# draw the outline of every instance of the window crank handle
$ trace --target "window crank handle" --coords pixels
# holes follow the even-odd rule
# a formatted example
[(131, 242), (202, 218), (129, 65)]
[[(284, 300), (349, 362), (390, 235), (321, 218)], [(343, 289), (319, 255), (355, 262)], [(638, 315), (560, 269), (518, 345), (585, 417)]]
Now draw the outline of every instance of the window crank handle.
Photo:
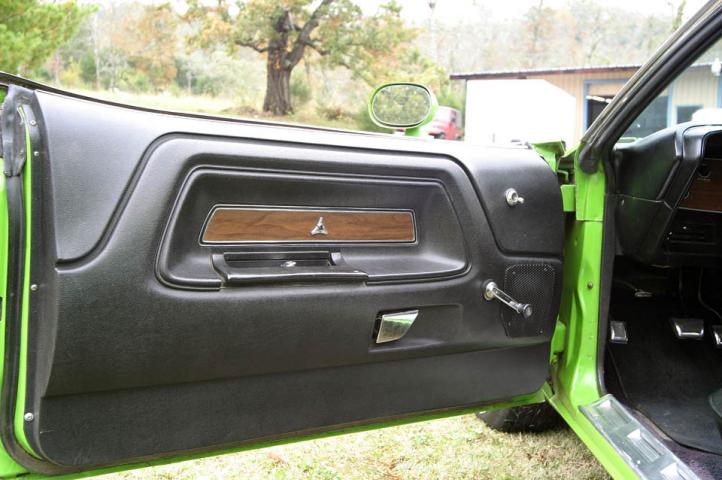
[(518, 314), (522, 315), (524, 318), (528, 318), (534, 313), (531, 305), (518, 302), (505, 292), (498, 288), (497, 284), (493, 281), (489, 280), (484, 284), (484, 298), (489, 301), (496, 299), (513, 310)]

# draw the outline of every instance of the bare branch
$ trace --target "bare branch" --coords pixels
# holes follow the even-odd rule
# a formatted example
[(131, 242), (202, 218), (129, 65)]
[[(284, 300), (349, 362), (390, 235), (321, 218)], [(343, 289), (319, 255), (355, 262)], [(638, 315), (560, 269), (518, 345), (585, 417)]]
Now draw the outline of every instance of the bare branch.
[(269, 47), (265, 46), (261, 46), (261, 44), (255, 43), (254, 42), (236, 41), (236, 44), (239, 46), (251, 48), (259, 53), (263, 53), (267, 51)]
[(286, 68), (293, 68), (302, 59), (305, 47), (310, 46), (312, 33), (318, 26), (321, 18), (328, 6), (336, 0), (323, 0), (313, 12), (307, 21), (301, 29), (291, 51), (286, 58)]
[(330, 54), (330, 51), (324, 49), (320, 47), (317, 43), (313, 41), (308, 41), (305, 45), (309, 47), (315, 51), (320, 55), (322, 56), (326, 56)]

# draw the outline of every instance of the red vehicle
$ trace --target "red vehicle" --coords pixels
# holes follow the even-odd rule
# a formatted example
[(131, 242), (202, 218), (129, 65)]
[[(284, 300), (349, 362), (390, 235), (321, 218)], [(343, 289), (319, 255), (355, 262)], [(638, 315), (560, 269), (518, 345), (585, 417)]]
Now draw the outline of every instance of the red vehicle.
[(439, 106), (436, 114), (433, 120), (428, 124), (422, 128), (424, 133), (438, 139), (459, 140), (463, 137), (462, 124), (462, 116), (460, 110), (445, 106)]

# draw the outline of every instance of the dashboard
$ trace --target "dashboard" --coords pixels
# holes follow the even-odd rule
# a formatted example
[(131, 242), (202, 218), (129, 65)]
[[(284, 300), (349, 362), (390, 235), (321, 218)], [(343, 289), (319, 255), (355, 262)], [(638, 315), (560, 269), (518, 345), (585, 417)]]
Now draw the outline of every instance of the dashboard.
[(697, 210), (715, 212), (722, 212), (722, 132), (718, 132), (709, 135), (703, 146), (702, 156), (691, 184), (680, 204), (681, 209)]
[(615, 189), (618, 197), (616, 213), (618, 241), (621, 253), (644, 263), (674, 265), (722, 263), (722, 125), (705, 125), (686, 123), (668, 128), (632, 143), (618, 145), (614, 152)]

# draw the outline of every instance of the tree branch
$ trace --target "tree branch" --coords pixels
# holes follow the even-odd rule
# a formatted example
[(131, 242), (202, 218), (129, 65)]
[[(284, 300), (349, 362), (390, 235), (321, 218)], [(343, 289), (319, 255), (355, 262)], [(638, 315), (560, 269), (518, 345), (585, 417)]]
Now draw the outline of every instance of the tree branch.
[(306, 42), (306, 46), (310, 47), (320, 55), (325, 56), (330, 54), (330, 51), (323, 49), (316, 43), (312, 41)]
[(265, 46), (262, 46), (259, 44), (252, 42), (236, 41), (236, 44), (239, 46), (251, 48), (259, 53), (263, 53), (267, 51), (269, 47)]
[(336, 0), (323, 0), (313, 12), (307, 21), (301, 29), (291, 51), (286, 58), (286, 68), (293, 68), (302, 59), (305, 47), (307, 46), (311, 46), (311, 33), (317, 28), (322, 17), (330, 4)]

